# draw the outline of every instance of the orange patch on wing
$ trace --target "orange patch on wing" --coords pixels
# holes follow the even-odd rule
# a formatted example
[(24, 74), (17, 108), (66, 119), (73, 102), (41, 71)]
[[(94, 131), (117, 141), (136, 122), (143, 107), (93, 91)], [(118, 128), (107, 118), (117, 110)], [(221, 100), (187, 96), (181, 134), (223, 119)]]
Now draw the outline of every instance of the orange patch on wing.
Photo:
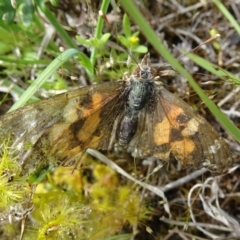
[(100, 115), (101, 111), (99, 109), (98, 111), (94, 113), (95, 114), (88, 118), (87, 117), (86, 121), (79, 132), (77, 134), (76, 132), (78, 139), (82, 142), (91, 142), (94, 136), (94, 133), (99, 126), (100, 120)]
[(169, 112), (167, 116), (172, 120), (172, 121), (177, 122), (177, 118), (182, 114), (184, 113), (183, 109), (179, 108), (172, 108), (170, 112)]
[(82, 118), (84, 118), (90, 115), (102, 106), (105, 99), (110, 97), (108, 96), (110, 95), (105, 96), (98, 93), (93, 93), (95, 94), (91, 95), (91, 101), (89, 101), (89, 105), (83, 106), (81, 107), (79, 103), (79, 101), (73, 100), (75, 101), (70, 100), (64, 108), (63, 111), (63, 116), (65, 121), (68, 122), (74, 122), (78, 120), (79, 120), (80, 116)]
[(50, 144), (53, 144), (54, 141), (59, 139), (62, 135), (64, 131), (68, 129), (70, 125), (69, 123), (59, 123), (61, 124), (56, 124), (51, 127), (50, 132), (48, 138), (50, 142)]
[(177, 118), (182, 114), (184, 114), (184, 110), (181, 108), (177, 107), (172, 104), (169, 103), (165, 101), (162, 102), (162, 103), (166, 112), (167, 117), (171, 123), (172, 124), (175, 126), (177, 125)]
[(164, 153), (165, 152), (160, 152), (154, 155), (156, 157), (162, 160), (168, 161), (169, 160), (169, 156), (171, 152), (169, 148), (169, 151), (168, 151)]
[(157, 124), (156, 125), (154, 129), (153, 137), (154, 139), (154, 143), (159, 146), (170, 142), (170, 136), (171, 128), (170, 124), (167, 118), (164, 118), (163, 121)]
[(91, 97), (92, 97), (91, 101), (91, 105), (89, 107), (85, 108), (86, 107), (81, 107), (81, 109), (78, 105), (78, 109), (82, 111), (82, 117), (86, 117), (90, 115), (91, 113), (100, 108), (105, 99), (104, 96), (98, 93), (94, 93)]
[(185, 164), (184, 161), (188, 159), (189, 161), (188, 155), (190, 155), (195, 149), (195, 145), (193, 141), (190, 139), (186, 138), (182, 141), (175, 141), (171, 143), (171, 150), (174, 154), (177, 159), (183, 163), (181, 164)]

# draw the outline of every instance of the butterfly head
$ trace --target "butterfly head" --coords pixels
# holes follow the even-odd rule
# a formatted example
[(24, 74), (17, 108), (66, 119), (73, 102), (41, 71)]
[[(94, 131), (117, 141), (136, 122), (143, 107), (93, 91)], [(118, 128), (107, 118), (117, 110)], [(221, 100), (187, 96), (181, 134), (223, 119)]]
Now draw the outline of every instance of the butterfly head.
[(148, 52), (143, 58), (141, 62), (135, 70), (132, 75), (135, 79), (136, 78), (141, 81), (148, 80), (152, 80), (154, 77), (154, 72), (152, 66), (151, 68), (150, 55)]

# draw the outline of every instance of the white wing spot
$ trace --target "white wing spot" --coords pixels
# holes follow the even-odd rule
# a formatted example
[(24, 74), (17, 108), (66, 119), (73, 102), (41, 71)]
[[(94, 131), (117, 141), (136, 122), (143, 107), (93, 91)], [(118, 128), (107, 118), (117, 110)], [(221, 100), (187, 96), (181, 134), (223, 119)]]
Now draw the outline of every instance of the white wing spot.
[(218, 140), (215, 140), (214, 143), (214, 145), (210, 146), (208, 149), (209, 152), (213, 154), (216, 154), (217, 152), (221, 147), (221, 146)]
[(187, 124), (186, 128), (181, 131), (183, 132), (181, 132), (183, 136), (190, 136), (195, 134), (198, 130), (199, 124), (196, 119), (195, 120), (194, 118), (190, 120)]

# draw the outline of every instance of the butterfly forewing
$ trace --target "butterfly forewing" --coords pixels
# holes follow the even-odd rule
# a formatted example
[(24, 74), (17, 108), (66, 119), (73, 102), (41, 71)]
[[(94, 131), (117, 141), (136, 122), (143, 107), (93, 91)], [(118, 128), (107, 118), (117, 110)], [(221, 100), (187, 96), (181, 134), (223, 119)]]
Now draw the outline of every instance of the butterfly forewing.
[(11, 138), (13, 146), (19, 150), (16, 153), (20, 154), (20, 159), (23, 163), (24, 171), (33, 171), (38, 164), (47, 165), (51, 164), (56, 165), (71, 161), (74, 157), (76, 161), (81, 154), (81, 152), (89, 147), (95, 148), (100, 146), (105, 149), (110, 140), (112, 128), (116, 115), (118, 115), (120, 110), (123, 112), (124, 101), (119, 99), (124, 97), (124, 82), (116, 82), (114, 83), (108, 83), (86, 87), (82, 88), (58, 95), (48, 99), (23, 107), (0, 118), (0, 138), (2, 142), (7, 137)]

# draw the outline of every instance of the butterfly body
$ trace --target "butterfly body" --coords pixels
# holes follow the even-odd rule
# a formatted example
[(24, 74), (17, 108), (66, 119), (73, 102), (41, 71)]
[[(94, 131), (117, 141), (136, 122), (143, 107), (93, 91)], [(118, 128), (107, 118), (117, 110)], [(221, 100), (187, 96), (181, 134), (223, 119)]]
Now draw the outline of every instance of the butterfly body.
[(141, 80), (141, 81), (133, 79), (131, 79), (127, 97), (127, 101), (125, 103), (124, 116), (122, 120), (121, 120), (119, 132), (118, 141), (121, 146), (127, 146), (132, 139), (136, 133), (138, 126), (138, 120), (140, 111), (144, 108), (151, 103), (154, 96), (153, 91), (154, 93), (154, 84), (153, 80), (145, 79)]
[(51, 165), (70, 165), (79, 160), (87, 148), (107, 150), (112, 150), (114, 145), (122, 145), (132, 152), (137, 152), (137, 156), (144, 157), (150, 156), (158, 158), (164, 161), (169, 161), (172, 157), (179, 161), (183, 167), (190, 165), (197, 167), (206, 167), (219, 172), (231, 166), (232, 162), (231, 154), (227, 144), (206, 120), (193, 111), (189, 105), (164, 88), (160, 81), (156, 81), (155, 70), (150, 65), (149, 56), (146, 55), (135, 72), (124, 81), (110, 82), (89, 86), (58, 95), (24, 107), (5, 115), (0, 118), (0, 142), (9, 137), (18, 155), (24, 173), (34, 172), (37, 168), (45, 168)]

